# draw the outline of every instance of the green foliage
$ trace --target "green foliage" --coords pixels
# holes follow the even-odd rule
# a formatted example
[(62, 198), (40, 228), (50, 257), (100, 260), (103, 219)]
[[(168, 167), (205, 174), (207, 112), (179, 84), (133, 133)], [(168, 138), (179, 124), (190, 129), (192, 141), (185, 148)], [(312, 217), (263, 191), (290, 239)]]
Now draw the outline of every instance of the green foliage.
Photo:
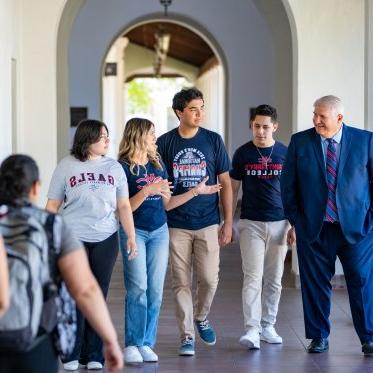
[(127, 82), (127, 86), (128, 102), (127, 100), (128, 107), (127, 109), (129, 114), (135, 114), (141, 112), (149, 112), (151, 105), (151, 98), (149, 88), (145, 82), (141, 79), (135, 79), (128, 83)]

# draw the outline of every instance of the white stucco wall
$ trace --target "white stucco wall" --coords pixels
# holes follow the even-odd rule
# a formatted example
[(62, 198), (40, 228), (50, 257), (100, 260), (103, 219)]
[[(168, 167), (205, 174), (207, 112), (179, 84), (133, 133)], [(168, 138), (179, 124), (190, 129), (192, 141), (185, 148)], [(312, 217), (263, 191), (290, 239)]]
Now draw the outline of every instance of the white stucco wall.
[[(55, 0), (51, 1), (41, 0), (28, 1), (24, 0), (3, 0), (0, 4), (0, 47), (1, 51), (0, 64), (0, 115), (1, 119), (0, 156), (2, 158), (10, 154), (12, 150), (12, 107), (16, 109), (17, 128), (16, 133), (15, 151), (29, 154), (36, 159), (40, 167), (42, 184), (42, 196), (45, 196), (51, 174), (56, 164), (57, 158), (56, 150), (57, 146), (56, 105), (56, 65), (57, 29), (62, 10), (65, 4), (65, 0)], [(12, 59), (16, 59), (16, 82), (17, 102), (12, 105), (11, 66)], [(40, 204), (44, 204), (44, 198)]]
[(61, 15), (65, 1), (61, 0), (48, 1), (42, 0), (27, 1), (22, 1), (20, 17), (21, 21), (20, 34), (18, 42), (20, 49), (19, 78), (20, 85), (19, 94), (19, 113), (18, 117), (20, 133), (20, 151), (24, 152), (33, 156), (40, 165), (42, 185), (42, 195), (45, 196), (49, 181), (57, 160), (56, 95), (56, 58), (58, 21)]
[(224, 95), (223, 96), (224, 88), (224, 74), (222, 66), (218, 65), (206, 72), (196, 80), (195, 86), (202, 91), (204, 96), (205, 110), (206, 115), (204, 127), (219, 133), (224, 139), (225, 127), (225, 118)]
[[(16, 122), (12, 112), (12, 97), (16, 91), (16, 84), (12, 84), (12, 60), (18, 61), (17, 39), (18, 19), (19, 9), (18, 11), (19, 1), (15, 0), (2, 0), (0, 3), (0, 83), (0, 125), (1, 132), (0, 141), (0, 161), (10, 154), (14, 150), (12, 144), (15, 139), (12, 138), (12, 124)], [(13, 65), (15, 67), (16, 61)]]
[(297, 30), (298, 42), (298, 72), (297, 76), (298, 96), (298, 108), (296, 121), (299, 130), (309, 128), (312, 124), (312, 105), (316, 98), (329, 94), (334, 94), (340, 97), (345, 105), (345, 121), (363, 129), (365, 123), (364, 112), (364, 37), (365, 29), (364, 0), (314, 0), (310, 1), (296, 0), (288, 0), (294, 15)]

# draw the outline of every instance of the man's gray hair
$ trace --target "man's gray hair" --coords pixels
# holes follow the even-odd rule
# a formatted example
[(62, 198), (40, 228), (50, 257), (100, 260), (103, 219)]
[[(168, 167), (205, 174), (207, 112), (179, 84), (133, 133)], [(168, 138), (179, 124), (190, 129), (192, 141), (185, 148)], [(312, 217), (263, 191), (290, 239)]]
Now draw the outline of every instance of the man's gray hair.
[(322, 97), (318, 99), (314, 102), (314, 107), (321, 106), (326, 106), (333, 110), (336, 115), (340, 114), (344, 115), (344, 107), (342, 102), (340, 98), (336, 96), (332, 95), (328, 95)]

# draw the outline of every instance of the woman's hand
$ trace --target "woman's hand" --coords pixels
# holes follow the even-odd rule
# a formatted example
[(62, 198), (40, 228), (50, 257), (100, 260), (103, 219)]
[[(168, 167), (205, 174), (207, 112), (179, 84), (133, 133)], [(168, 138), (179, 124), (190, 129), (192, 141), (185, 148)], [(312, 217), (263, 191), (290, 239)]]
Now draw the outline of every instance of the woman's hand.
[(128, 237), (127, 242), (127, 246), (128, 260), (132, 260), (133, 259), (138, 255), (136, 242), (135, 237)]
[(167, 179), (164, 179), (157, 181), (148, 185), (143, 188), (143, 192), (147, 195), (159, 195), (167, 199), (171, 198), (171, 190), (173, 187), (171, 181), (170, 183)]
[(222, 187), (221, 184), (210, 185), (206, 185), (207, 180), (208, 182), (209, 176), (206, 176), (196, 187), (191, 190), (193, 190), (197, 193), (195, 194), (200, 194), (205, 195), (212, 194), (216, 193), (220, 191)]
[(105, 343), (104, 341), (104, 350), (105, 362), (106, 368), (110, 371), (115, 371), (123, 368), (123, 355), (121, 351), (121, 349), (117, 340), (113, 343)]

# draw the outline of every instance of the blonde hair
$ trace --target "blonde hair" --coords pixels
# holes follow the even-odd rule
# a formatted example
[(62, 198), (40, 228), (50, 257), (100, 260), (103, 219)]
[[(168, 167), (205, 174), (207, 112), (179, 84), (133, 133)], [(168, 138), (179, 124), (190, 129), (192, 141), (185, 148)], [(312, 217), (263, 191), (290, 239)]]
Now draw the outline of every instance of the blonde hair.
[(134, 162), (134, 159), (139, 159), (145, 154), (154, 167), (158, 169), (163, 169), (160, 161), (160, 157), (156, 150), (150, 150), (146, 148), (145, 138), (154, 125), (150, 120), (143, 118), (133, 118), (128, 120), (125, 126), (122, 139), (119, 146), (118, 160), (127, 162), (129, 164), (130, 172), (135, 175), (139, 175), (140, 165)]

